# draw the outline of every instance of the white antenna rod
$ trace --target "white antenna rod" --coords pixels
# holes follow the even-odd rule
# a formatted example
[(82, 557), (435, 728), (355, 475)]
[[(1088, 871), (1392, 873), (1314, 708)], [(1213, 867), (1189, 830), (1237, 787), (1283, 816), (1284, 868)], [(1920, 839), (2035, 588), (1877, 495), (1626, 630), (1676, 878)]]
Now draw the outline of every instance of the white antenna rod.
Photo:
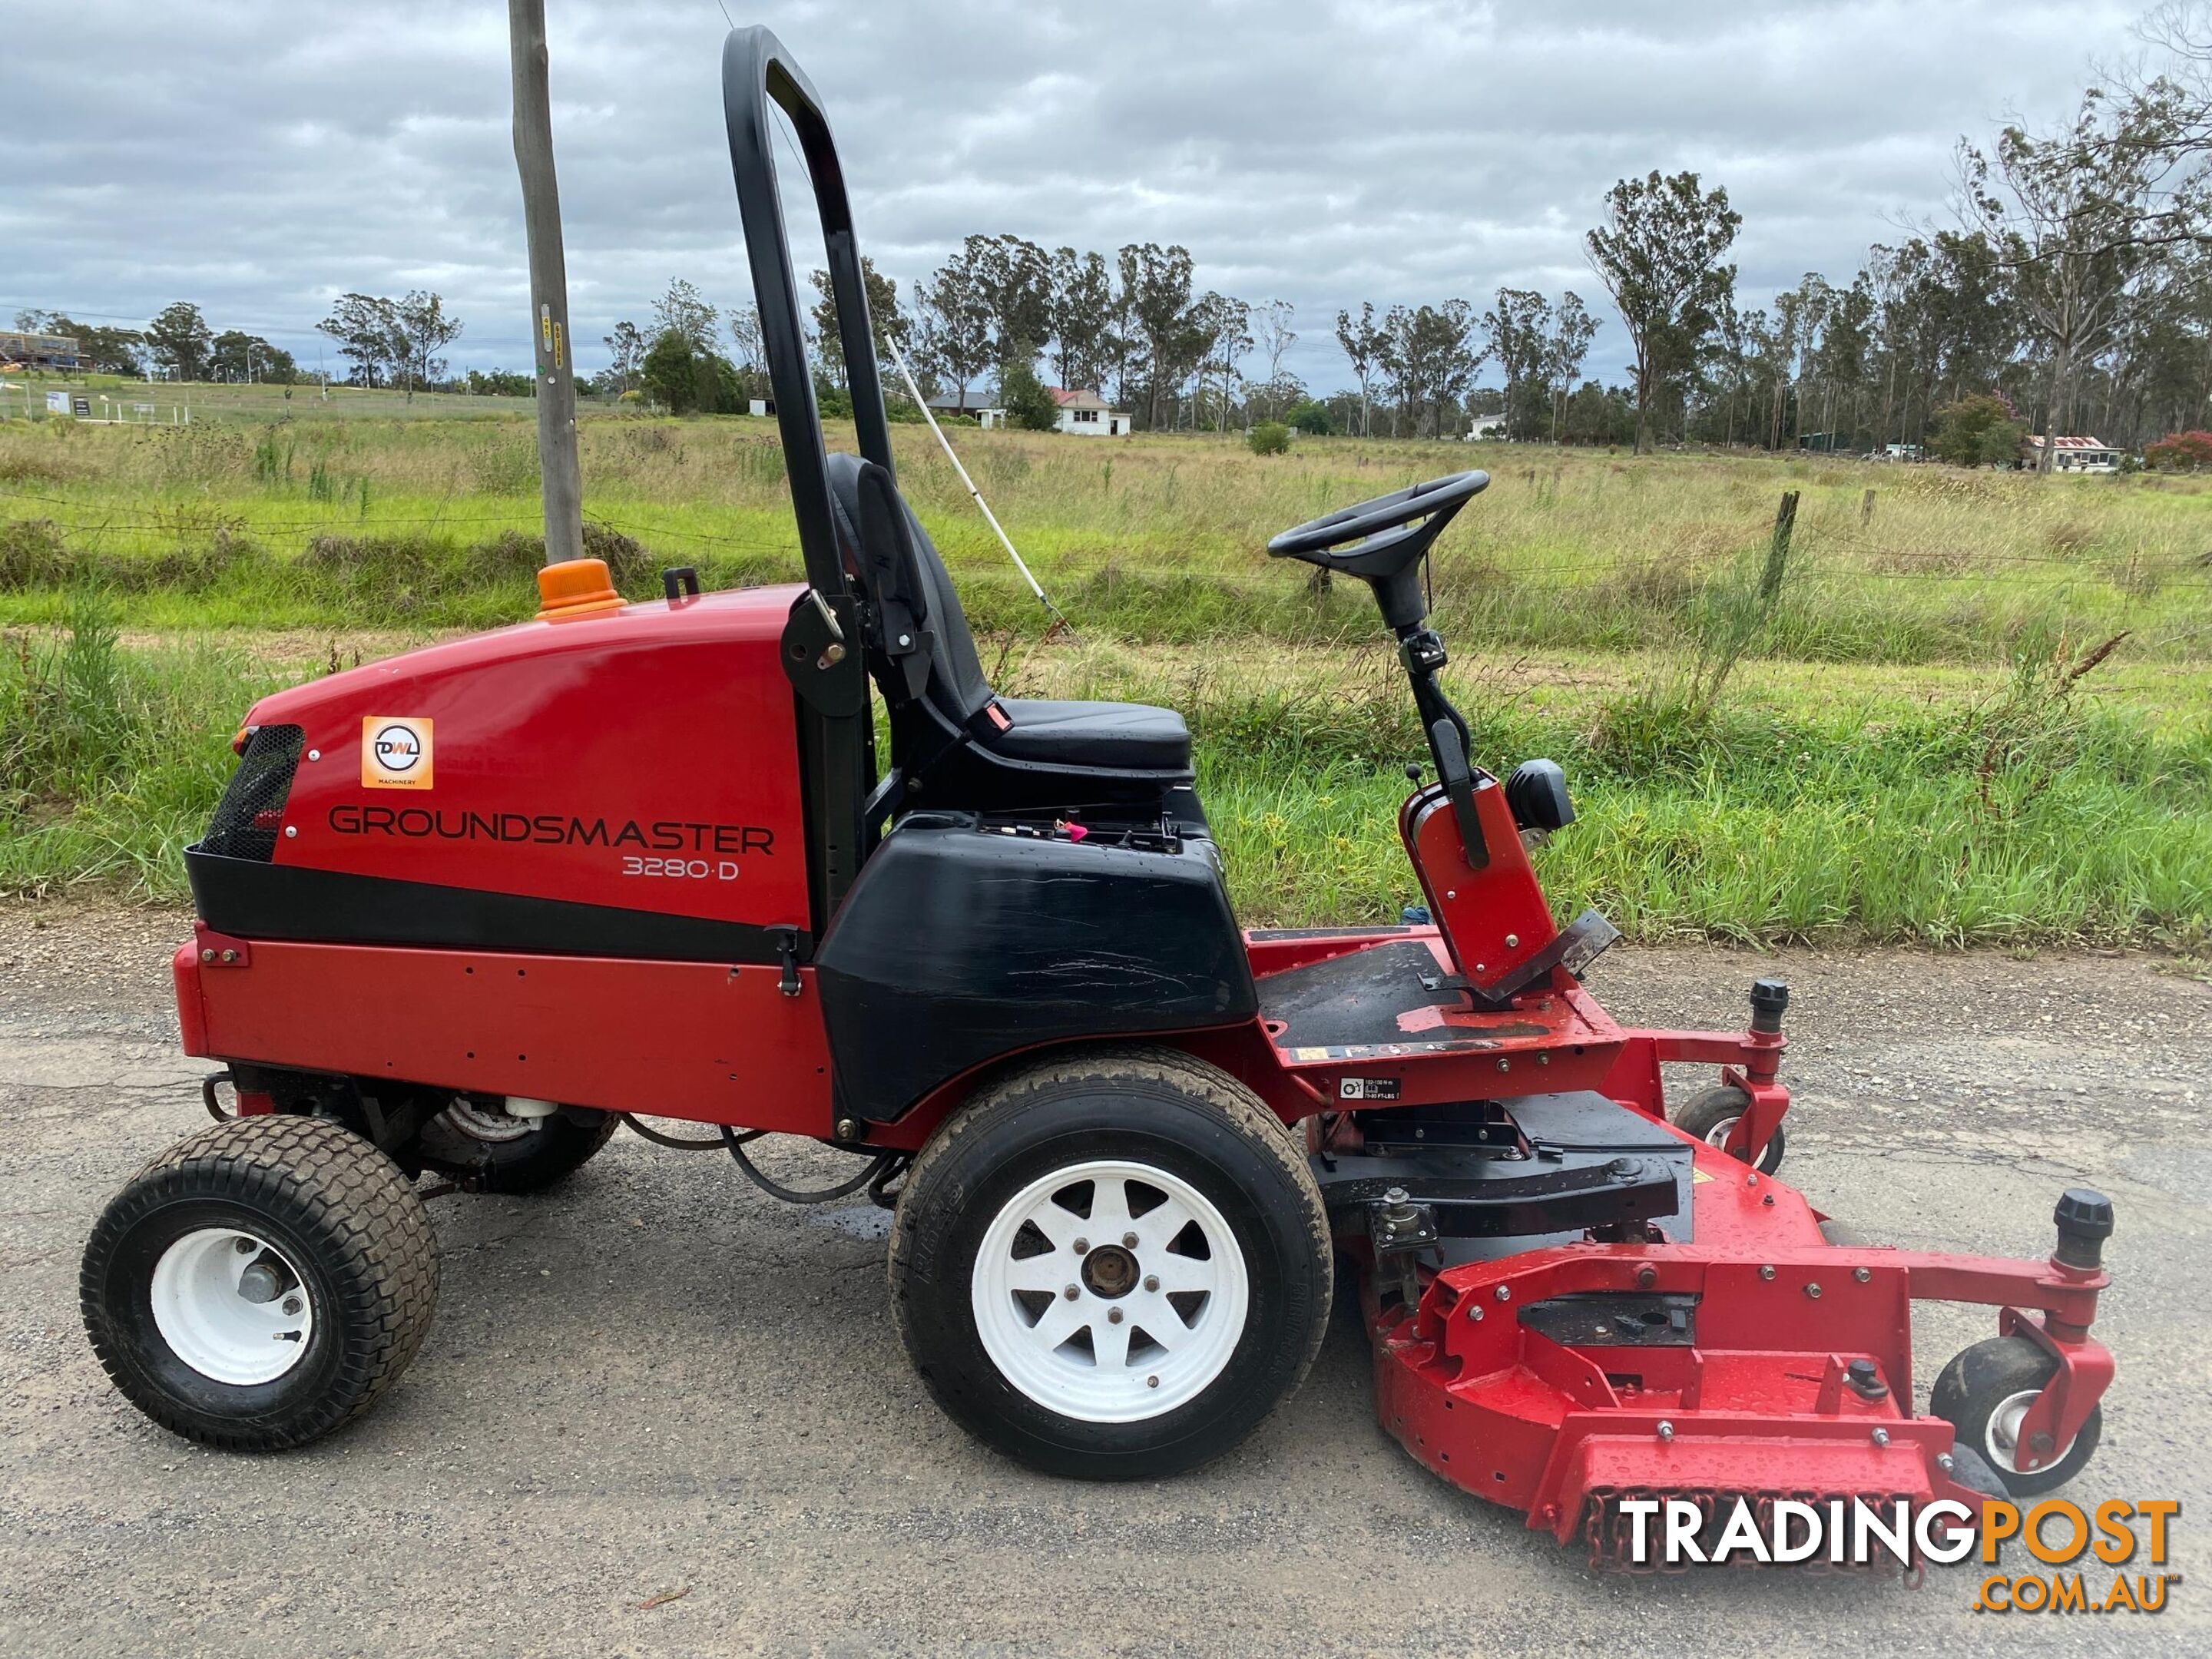
[(886, 334), (883, 342), (898, 368), (908, 391), (964, 486), (1040, 603), (1063, 623), (1068, 621), (1047, 596), (984, 499), (937, 422), (910, 370), (895, 343)]

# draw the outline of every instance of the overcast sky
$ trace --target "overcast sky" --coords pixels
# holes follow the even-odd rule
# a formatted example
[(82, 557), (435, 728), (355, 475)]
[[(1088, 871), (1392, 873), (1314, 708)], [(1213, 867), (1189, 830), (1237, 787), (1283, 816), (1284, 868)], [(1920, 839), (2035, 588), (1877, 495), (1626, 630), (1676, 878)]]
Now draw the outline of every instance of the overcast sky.
[[(1898, 240), (1900, 223), (1945, 219), (1951, 146), (2014, 113), (2044, 120), (2069, 105), (2098, 62), (2127, 56), (2139, 3), (1971, 0), (1760, 6), (1615, 0), (1494, 3), (957, 0), (723, 4), (735, 21), (775, 27), (822, 90), (852, 185), (861, 245), (905, 291), (969, 232), (1006, 232), (1108, 253), (1130, 240), (1185, 243), (1202, 284), (1253, 301), (1290, 299), (1303, 337), (1290, 365), (1323, 392), (1351, 379), (1331, 335), (1340, 305), (1487, 299), (1499, 285), (1579, 290), (1604, 319), (1589, 368), (1617, 374), (1626, 343), (1581, 253), (1604, 191), (1621, 174), (1692, 167), (1742, 212), (1740, 293), (1757, 305), (1810, 269), (1847, 281), (1871, 241)], [(27, 305), (135, 323), (178, 297), (317, 362), (315, 325), (337, 293), (435, 289), (467, 323), (456, 367), (528, 367), (524, 245), (510, 138), (505, 8), (495, 0), (368, 3), (17, 0), (0, 79), (0, 322)], [(718, 0), (549, 0), (555, 119), (574, 329), (586, 372), (604, 364), (599, 337), (681, 275), (723, 303), (747, 291), (720, 108)]]

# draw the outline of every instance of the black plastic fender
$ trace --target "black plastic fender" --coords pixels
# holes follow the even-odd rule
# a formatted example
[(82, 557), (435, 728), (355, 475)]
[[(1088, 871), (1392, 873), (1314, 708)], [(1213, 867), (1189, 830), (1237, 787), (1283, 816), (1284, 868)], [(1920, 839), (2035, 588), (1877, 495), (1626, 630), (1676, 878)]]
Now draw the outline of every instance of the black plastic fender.
[(1009, 833), (969, 820), (934, 819), (902, 824), (872, 854), (814, 957), (841, 1115), (891, 1122), (950, 1079), (1008, 1054), (1060, 1040), (1170, 1032), (1243, 1024), (1257, 1014), (1256, 990), (1211, 842), (1194, 837), (1157, 851), (1112, 845), (1104, 833), (1083, 840)]

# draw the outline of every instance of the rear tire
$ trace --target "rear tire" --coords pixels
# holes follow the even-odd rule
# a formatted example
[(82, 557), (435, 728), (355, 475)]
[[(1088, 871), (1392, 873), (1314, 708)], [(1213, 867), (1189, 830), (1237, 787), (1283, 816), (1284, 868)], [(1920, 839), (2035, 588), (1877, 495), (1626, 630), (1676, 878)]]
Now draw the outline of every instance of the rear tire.
[(890, 1273), (895, 1319), (913, 1362), (942, 1407), (980, 1439), (1029, 1466), (1058, 1475), (1117, 1480), (1154, 1478), (1188, 1469), (1233, 1448), (1299, 1384), (1319, 1350), (1331, 1307), (1334, 1265), (1326, 1212), (1304, 1152), (1257, 1097), (1224, 1073), (1172, 1049), (1128, 1047), (1051, 1059), (990, 1085), (937, 1132), (906, 1179), (891, 1237)]
[[(1700, 1092), (1676, 1111), (1674, 1119), (1674, 1127), (1715, 1147), (1721, 1147), (1751, 1103), (1742, 1090), (1722, 1085)], [(1773, 1174), (1781, 1166), (1785, 1147), (1783, 1125), (1776, 1124), (1756, 1165), (1760, 1173)]]
[(79, 1276), (82, 1311), (94, 1352), (118, 1390), (152, 1420), (185, 1437), (228, 1450), (267, 1451), (302, 1445), (343, 1425), (395, 1382), (417, 1352), (434, 1316), (440, 1273), (428, 1212), (404, 1173), (382, 1152), (333, 1121), (273, 1114), (223, 1122), (179, 1142), (137, 1174), (100, 1213), (87, 1245)]
[(517, 1194), (545, 1190), (563, 1181), (598, 1153), (619, 1127), (620, 1119), (614, 1112), (592, 1113), (589, 1121), (579, 1121), (564, 1108), (528, 1127), (527, 1121), (510, 1118), (503, 1109), (478, 1100), (459, 1099), (423, 1126), (415, 1149), (424, 1164), (453, 1179), (472, 1181), (477, 1192)]

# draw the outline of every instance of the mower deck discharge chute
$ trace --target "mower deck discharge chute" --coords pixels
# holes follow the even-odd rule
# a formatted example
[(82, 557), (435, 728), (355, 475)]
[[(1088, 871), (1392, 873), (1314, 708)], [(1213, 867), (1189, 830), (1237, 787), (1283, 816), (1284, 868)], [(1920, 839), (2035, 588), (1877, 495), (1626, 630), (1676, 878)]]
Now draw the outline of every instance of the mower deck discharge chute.
[[(575, 1170), (626, 1121), (660, 1144), (724, 1150), (776, 1196), (895, 1205), (890, 1273), (897, 1327), (937, 1399), (980, 1437), (1037, 1468), (1089, 1477), (1159, 1476), (1226, 1450), (1298, 1383), (1322, 1340), (1338, 1260), (1359, 1272), (1383, 1425), (1437, 1475), (1612, 1558), (1639, 1498), (1923, 1498), (2045, 1490), (2087, 1461), (2112, 1360), (2090, 1336), (2112, 1206), (2095, 1194), (2068, 1193), (2048, 1263), (1832, 1244), (1807, 1200), (1781, 1182), (1784, 986), (1761, 980), (1740, 1032), (1624, 1030), (1581, 983), (1615, 931), (1594, 911), (1558, 927), (1530, 855), (1574, 817), (1559, 768), (1529, 761), (1502, 781), (1473, 760), (1419, 579), (1431, 544), (1488, 480), (1464, 471), (1298, 526), (1268, 550), (1367, 583), (1395, 640), (1428, 744), (1398, 829), (1426, 905), (1400, 927), (1239, 932), (1173, 711), (1000, 696), (988, 684), (945, 566), (900, 494), (843, 179), (817, 96), (773, 36), (736, 31), (723, 60), (731, 147), (806, 582), (717, 594), (672, 570), (662, 599), (624, 604), (595, 561), (546, 570), (538, 620), (333, 676), (257, 704), (214, 823), (186, 856), (200, 920), (173, 965), (185, 1049), (219, 1061), (208, 1127), (135, 1177), (97, 1222), (82, 1273), (87, 1329), (118, 1388), (160, 1423), (209, 1443), (268, 1449), (335, 1429), (400, 1374), (428, 1325), (438, 1273), (416, 1177), (475, 1191), (534, 1192)], [(773, 155), (772, 106), (790, 117), (823, 227), (860, 454), (824, 449)], [(1916, 1416), (1909, 1304), (1929, 1297), (1998, 1308), (1996, 1334), (1953, 1360)], [(849, 1178), (795, 1192), (763, 1174), (745, 1148), (764, 1133), (802, 1136), (854, 1157)], [(1670, 1116), (1661, 1068), (1686, 1062), (1717, 1075)]]

